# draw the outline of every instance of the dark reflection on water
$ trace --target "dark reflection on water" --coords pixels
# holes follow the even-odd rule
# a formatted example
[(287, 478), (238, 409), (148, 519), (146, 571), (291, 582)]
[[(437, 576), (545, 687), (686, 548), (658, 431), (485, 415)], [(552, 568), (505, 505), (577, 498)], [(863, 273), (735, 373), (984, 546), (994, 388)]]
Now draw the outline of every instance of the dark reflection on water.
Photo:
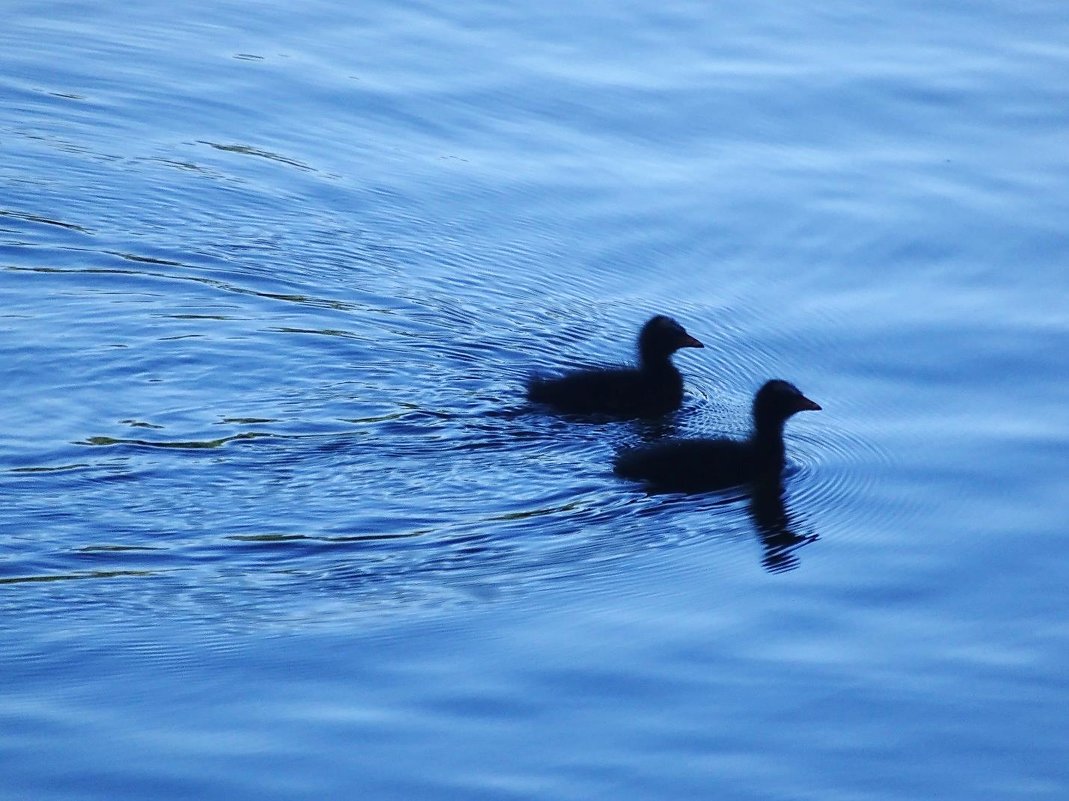
[[(149, 2), (7, 5), (0, 46), (0, 795), (46, 801), (130, 798), (647, 798), (1058, 799), (1066, 797), (1066, 566), (1062, 559), (1069, 418), (1066, 241), (1068, 17), (1056, 3), (943, 5), (730, 3), (484, 4)], [(611, 475), (616, 449), (669, 436), (739, 435), (755, 388), (772, 375), (789, 376), (825, 404), (824, 419), (791, 426), (784, 486), (705, 496), (650, 496)], [(681, 319), (707, 347), (678, 358), (687, 393), (679, 413), (649, 424), (545, 415), (522, 401), (530, 373), (631, 360), (637, 326), (658, 311)]]
[(55, 574), (35, 576), (0, 577), (0, 584), (13, 584), (45, 582), (86, 579), (103, 579), (121, 577), (146, 576), (152, 575), (151, 571), (119, 570), (110, 571), (90, 571), (78, 573), (62, 574)]
[(784, 496), (784, 489), (781, 482), (759, 484), (751, 489), (748, 509), (764, 549), (762, 563), (768, 572), (784, 572), (798, 567), (797, 549), (820, 538), (815, 532), (799, 533), (800, 523), (788, 509)]
[(763, 550), (761, 564), (769, 573), (780, 573), (796, 569), (800, 564), (796, 550), (821, 538), (817, 533), (808, 529), (807, 519), (788, 508), (783, 481), (757, 483), (717, 492), (696, 495), (654, 490), (648, 490), (649, 496), (667, 501), (665, 507), (654, 507), (646, 511), (650, 515), (659, 514), (659, 508), (670, 509), (704, 501), (695, 511), (703, 516), (707, 534), (715, 537), (718, 525), (723, 526), (726, 522), (737, 524), (737, 518), (733, 520), (744, 500), (746, 513)]

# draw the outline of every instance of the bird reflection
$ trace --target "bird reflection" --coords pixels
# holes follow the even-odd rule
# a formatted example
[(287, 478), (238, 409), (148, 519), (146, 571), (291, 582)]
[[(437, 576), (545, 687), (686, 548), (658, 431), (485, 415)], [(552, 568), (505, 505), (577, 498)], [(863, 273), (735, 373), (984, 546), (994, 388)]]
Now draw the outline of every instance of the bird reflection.
[[(748, 514), (764, 550), (761, 561), (766, 571), (773, 573), (788, 572), (799, 567), (798, 549), (820, 538), (815, 532), (802, 533), (805, 523), (790, 510), (786, 502), (783, 484), (778, 479), (765, 482), (755, 482), (735, 489), (745, 492)], [(683, 493), (648, 487), (646, 491), (648, 496), (664, 496), (667, 504), (674, 506), (692, 504), (695, 493)], [(727, 498), (714, 498), (715, 505), (720, 507), (725, 501), (742, 500), (742, 495), (733, 494)], [(645, 514), (658, 515), (665, 507), (652, 507), (646, 510)]]
[(762, 564), (767, 571), (775, 573), (787, 572), (798, 567), (799, 563), (796, 551), (802, 546), (819, 538), (816, 533), (799, 533), (796, 529), (797, 525), (786, 505), (782, 483), (778, 481), (756, 483), (751, 488), (748, 510), (764, 549)]

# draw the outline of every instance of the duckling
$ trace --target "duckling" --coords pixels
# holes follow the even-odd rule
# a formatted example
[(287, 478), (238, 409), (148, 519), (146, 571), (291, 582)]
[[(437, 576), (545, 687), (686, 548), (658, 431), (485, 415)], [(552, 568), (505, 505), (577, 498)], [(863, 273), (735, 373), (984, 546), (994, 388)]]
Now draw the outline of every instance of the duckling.
[(745, 439), (714, 438), (666, 440), (626, 451), (617, 456), (613, 470), (618, 476), (646, 482), (651, 488), (668, 491), (700, 492), (756, 482), (778, 482), (785, 464), (783, 433), (786, 420), (801, 410), (819, 411), (822, 407), (805, 396), (791, 383), (778, 379), (768, 381), (755, 394), (752, 410), (753, 432)]
[(560, 412), (582, 414), (604, 414), (621, 417), (654, 417), (679, 409), (683, 396), (683, 377), (671, 361), (671, 356), (680, 348), (704, 348), (703, 344), (684, 329), (678, 322), (668, 316), (656, 315), (646, 322), (638, 335), (638, 367), (594, 368), (575, 371), (556, 378), (533, 377), (527, 384), (527, 396), (529, 400), (545, 404)]

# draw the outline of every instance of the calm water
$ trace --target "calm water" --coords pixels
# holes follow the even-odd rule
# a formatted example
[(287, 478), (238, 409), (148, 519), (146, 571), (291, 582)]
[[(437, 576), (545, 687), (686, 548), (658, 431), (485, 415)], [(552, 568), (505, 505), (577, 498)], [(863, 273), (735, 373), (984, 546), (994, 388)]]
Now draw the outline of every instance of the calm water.
[[(1063, 799), (1069, 796), (1069, 563), (1064, 559), (1069, 481), (1069, 15), (1063, 3), (824, 4), (654, 2), (538, 3), (149, 2), (140, 4), (6, 3), (0, 34), (0, 651), (0, 797), (14, 799), (925, 799)], [(614, 451), (667, 430), (683, 435), (744, 432), (751, 391), (770, 376), (790, 378), (826, 410), (791, 421), (785, 508), (770, 522), (741, 494), (651, 497), (610, 475)], [(559, 419), (524, 406), (521, 384), (531, 371), (626, 360), (643, 319), (670, 312), (709, 346), (677, 357), (689, 383), (685, 408), (660, 426)]]

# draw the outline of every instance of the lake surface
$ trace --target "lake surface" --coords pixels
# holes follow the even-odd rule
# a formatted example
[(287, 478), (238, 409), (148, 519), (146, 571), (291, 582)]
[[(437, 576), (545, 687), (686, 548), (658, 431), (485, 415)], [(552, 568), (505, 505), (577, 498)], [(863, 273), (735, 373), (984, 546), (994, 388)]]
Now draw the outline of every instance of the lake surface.
[[(189, 2), (6, 4), (0, 35), (0, 797), (7, 799), (818, 799), (822, 801), (1069, 798), (1069, 562), (1065, 557), (1069, 485), (1069, 16), (1064, 3), (653, 3)], [(753, 390), (768, 377), (789, 378), (825, 409), (790, 421), (784, 505), (771, 521), (740, 491), (700, 496), (650, 495), (610, 473), (617, 449), (661, 435), (742, 435)], [(631, 359), (636, 329), (656, 312), (671, 313), (708, 347), (676, 356), (688, 383), (684, 409), (657, 424), (560, 418), (523, 402), (528, 374)]]

